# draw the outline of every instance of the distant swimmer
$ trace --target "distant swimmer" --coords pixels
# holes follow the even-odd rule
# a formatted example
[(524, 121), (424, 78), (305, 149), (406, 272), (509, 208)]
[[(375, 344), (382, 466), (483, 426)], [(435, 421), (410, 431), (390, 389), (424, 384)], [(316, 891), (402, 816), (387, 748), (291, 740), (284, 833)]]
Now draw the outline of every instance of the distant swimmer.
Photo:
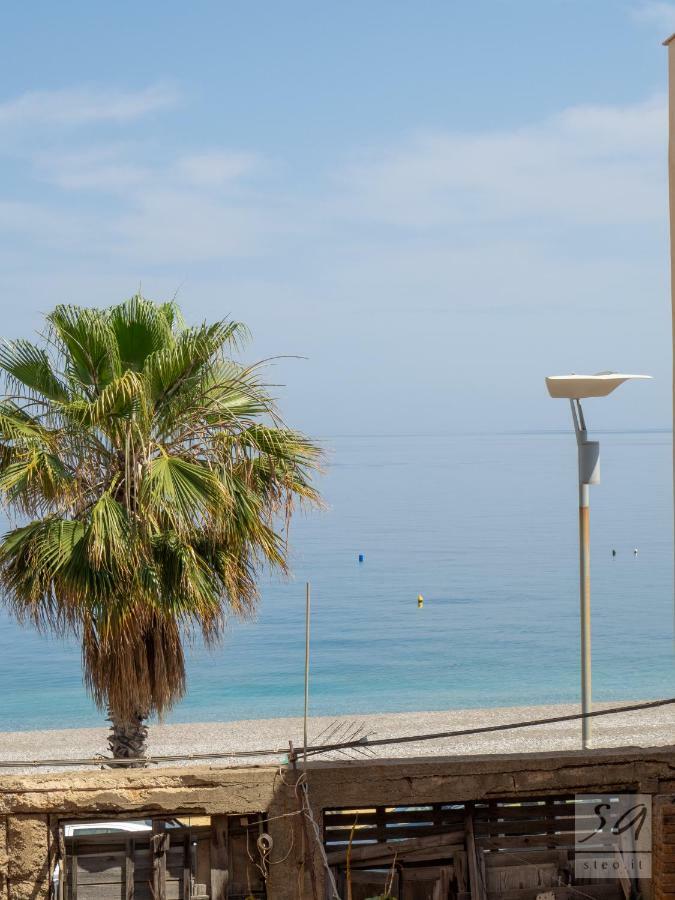
[(633, 554), (634, 552), (634, 557), (637, 557), (639, 550), (638, 552), (638, 548), (634, 548)]
[(616, 550), (614, 549), (612, 549), (612, 557), (616, 557)]

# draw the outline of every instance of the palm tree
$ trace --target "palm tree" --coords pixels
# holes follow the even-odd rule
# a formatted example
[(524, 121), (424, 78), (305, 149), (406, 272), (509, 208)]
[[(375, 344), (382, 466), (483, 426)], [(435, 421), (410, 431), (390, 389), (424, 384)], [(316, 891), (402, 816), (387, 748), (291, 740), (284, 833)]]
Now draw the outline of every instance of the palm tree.
[(106, 309), (60, 305), (46, 317), (47, 328), (39, 345), (20, 339), (0, 345), (0, 363), (5, 389), (0, 405), (0, 496), (19, 522), (0, 539), (0, 577), (5, 603), (20, 621), (59, 635), (74, 634), (81, 641), (85, 684), (100, 709), (107, 709), (111, 722), (110, 749), (115, 757), (136, 757), (144, 753), (147, 717), (167, 711), (186, 691), (184, 643), (200, 631), (207, 645), (217, 641), (228, 614), (245, 615), (254, 609), (261, 567), (287, 571), (286, 532), (296, 502), (319, 503), (311, 477), (320, 465), (320, 451), (309, 439), (283, 425), (257, 366), (246, 367), (231, 359), (247, 332), (241, 324), (227, 320), (188, 328), (174, 303), (157, 303), (138, 296)]

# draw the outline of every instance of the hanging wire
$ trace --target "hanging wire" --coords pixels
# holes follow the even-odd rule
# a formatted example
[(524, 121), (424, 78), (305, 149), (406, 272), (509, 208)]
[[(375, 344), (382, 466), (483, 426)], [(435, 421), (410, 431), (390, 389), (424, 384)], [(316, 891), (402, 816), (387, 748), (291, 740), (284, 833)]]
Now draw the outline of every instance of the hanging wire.
[[(675, 704), (675, 697), (597, 710), (585, 714), (577, 713), (464, 729), (377, 739), (371, 740), (365, 736), (358, 739), (307, 747), (307, 756), (360, 748), (367, 750), (380, 746), (392, 746), (410, 743), (418, 743), (456, 737), (464, 737), (573, 721), (585, 718), (595, 718), (657, 708)], [(131, 759), (117, 759), (100, 756), (84, 758), (28, 759), (0, 760), (0, 768), (61, 767), (89, 766), (111, 768), (139, 767), (172, 762), (201, 761), (263, 757), (282, 757), (288, 755), (288, 746), (283, 747), (238, 751), (220, 751), (204, 753), (189, 753), (166, 755), (152, 755)], [(305, 748), (296, 746), (296, 752), (302, 755)]]

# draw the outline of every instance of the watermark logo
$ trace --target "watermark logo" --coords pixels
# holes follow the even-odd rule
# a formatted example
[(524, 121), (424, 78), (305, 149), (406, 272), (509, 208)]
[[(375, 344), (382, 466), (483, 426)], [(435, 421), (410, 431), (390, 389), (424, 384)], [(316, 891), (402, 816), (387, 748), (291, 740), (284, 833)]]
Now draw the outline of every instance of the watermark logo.
[(606, 795), (575, 795), (575, 877), (584, 879), (621, 880), (651, 877), (652, 831), (652, 819), (651, 796), (644, 794), (610, 794)]

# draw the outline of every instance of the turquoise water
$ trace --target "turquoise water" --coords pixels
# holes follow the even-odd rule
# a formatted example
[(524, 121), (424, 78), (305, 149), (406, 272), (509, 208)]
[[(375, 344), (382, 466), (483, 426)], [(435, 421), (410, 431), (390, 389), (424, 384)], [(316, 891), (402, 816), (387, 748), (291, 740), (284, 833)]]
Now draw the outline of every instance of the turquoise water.
[[(576, 447), (570, 434), (330, 437), (331, 464), (322, 484), (330, 509), (297, 519), (292, 530), (294, 580), (264, 580), (259, 616), (253, 623), (232, 623), (222, 647), (212, 653), (195, 646), (190, 655), (188, 695), (167, 720), (198, 721), (294, 715), (302, 713), (304, 649), (304, 581), (312, 581), (313, 601), (311, 709), (316, 714), (551, 703), (578, 699), (578, 625)], [(675, 695), (672, 618), (671, 434), (655, 432), (602, 434), (602, 484), (592, 489), (594, 695), (598, 699), (624, 699)], [(82, 689), (78, 648), (22, 630), (0, 612), (0, 730), (96, 725), (101, 719)], [(418, 611), (416, 597), (425, 596), (424, 608)]]

